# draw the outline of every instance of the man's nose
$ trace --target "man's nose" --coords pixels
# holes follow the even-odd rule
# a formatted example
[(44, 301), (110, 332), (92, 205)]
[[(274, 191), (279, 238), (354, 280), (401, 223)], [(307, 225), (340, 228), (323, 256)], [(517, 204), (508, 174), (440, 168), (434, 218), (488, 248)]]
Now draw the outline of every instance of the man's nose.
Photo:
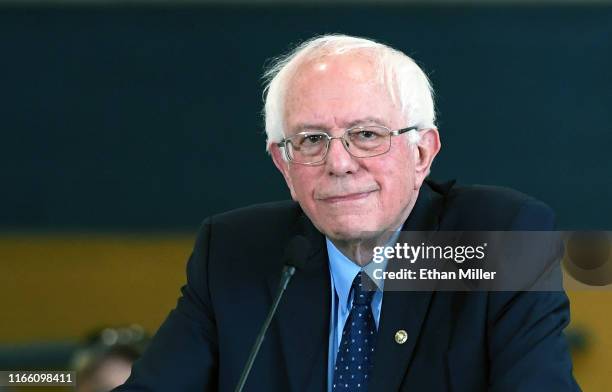
[(325, 162), (328, 173), (339, 176), (353, 173), (359, 169), (359, 164), (354, 156), (352, 156), (345, 147), (345, 141), (341, 138), (334, 138), (330, 140), (329, 147)]

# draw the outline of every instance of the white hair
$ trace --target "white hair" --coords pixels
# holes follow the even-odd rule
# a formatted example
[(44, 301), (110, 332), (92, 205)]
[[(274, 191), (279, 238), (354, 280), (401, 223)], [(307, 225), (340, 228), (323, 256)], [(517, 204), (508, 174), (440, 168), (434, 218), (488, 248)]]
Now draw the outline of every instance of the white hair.
[(339, 55), (358, 50), (367, 54), (371, 54), (376, 64), (379, 81), (385, 85), (394, 104), (398, 104), (407, 122), (407, 126), (415, 126), (419, 129), (435, 128), (434, 92), (426, 75), (416, 63), (407, 55), (388, 46), (369, 39), (337, 34), (317, 36), (304, 42), (288, 53), (273, 60), (271, 65), (264, 74), (265, 86), (263, 94), (264, 98), (264, 107), (265, 129), (267, 136), (266, 149), (269, 150), (270, 145), (281, 141), (285, 137), (284, 122), (284, 101), (287, 88), (292, 76), (299, 66), (305, 62), (326, 56)]

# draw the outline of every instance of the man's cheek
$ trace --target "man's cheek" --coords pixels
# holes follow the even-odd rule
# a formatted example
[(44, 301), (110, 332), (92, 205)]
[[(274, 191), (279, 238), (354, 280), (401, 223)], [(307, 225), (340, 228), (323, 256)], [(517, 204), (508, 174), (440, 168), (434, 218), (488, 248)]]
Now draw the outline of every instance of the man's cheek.
[(302, 177), (299, 172), (294, 169), (291, 165), (288, 174), (288, 185), (291, 196), (294, 201), (303, 201), (304, 193), (302, 188), (303, 180), (301, 180)]
[(313, 204), (314, 200), (313, 201), (312, 195), (308, 188), (303, 187), (303, 182), (294, 181), (292, 186), (290, 190), (293, 200), (300, 202), (300, 204), (304, 204), (308, 205)]

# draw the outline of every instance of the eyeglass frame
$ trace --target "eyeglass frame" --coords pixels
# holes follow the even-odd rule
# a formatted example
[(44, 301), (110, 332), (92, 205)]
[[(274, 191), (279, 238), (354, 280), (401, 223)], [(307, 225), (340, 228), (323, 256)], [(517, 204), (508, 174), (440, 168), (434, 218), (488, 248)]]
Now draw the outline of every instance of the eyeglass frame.
[[(347, 152), (354, 158), (363, 159), (371, 158), (385, 154), (389, 152), (391, 148), (391, 143), (389, 143), (389, 147), (386, 151), (373, 155), (365, 157), (358, 157), (350, 152), (345, 142), (349, 142), (344, 137), (349, 133), (347, 132), (357, 129), (364, 129), (370, 126), (373, 126), (385, 129), (389, 132), (389, 138), (392, 136), (397, 136), (413, 130), (419, 131), (418, 126), (414, 126), (398, 129), (400, 130), (392, 130), (385, 126), (381, 125), (373, 125), (365, 126), (361, 125), (352, 127), (346, 129), (342, 135), (334, 137), (323, 131), (303, 131), (284, 139), (276, 144), (278, 147), (283, 149), (283, 153), (287, 160), (288, 161), (296, 164), (305, 165), (316, 165), (324, 162), (328, 154), (332, 139), (339, 139), (343, 141), (342, 145)], [(287, 144), (290, 140), (292, 138), (299, 135), (310, 134), (314, 133), (324, 135), (326, 136), (327, 142), (325, 146), (325, 152), (320, 160), (313, 162), (303, 163), (294, 161), (289, 155)]]

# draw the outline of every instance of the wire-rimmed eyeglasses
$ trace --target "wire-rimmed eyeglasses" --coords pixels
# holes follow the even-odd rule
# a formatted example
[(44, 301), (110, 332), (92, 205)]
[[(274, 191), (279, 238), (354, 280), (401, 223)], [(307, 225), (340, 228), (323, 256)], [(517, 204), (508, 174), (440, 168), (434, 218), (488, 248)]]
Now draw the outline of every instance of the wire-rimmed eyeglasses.
[(287, 159), (292, 162), (305, 165), (312, 165), (320, 163), (324, 161), (328, 153), (330, 144), (333, 139), (339, 139), (348, 153), (354, 157), (359, 158), (369, 158), (387, 153), (391, 147), (391, 136), (397, 136), (410, 131), (419, 129), (414, 126), (392, 131), (387, 127), (379, 125), (370, 125), (368, 126), (358, 126), (347, 129), (342, 136), (334, 137), (323, 131), (306, 131), (298, 133), (281, 141), (276, 145), (282, 148)]

